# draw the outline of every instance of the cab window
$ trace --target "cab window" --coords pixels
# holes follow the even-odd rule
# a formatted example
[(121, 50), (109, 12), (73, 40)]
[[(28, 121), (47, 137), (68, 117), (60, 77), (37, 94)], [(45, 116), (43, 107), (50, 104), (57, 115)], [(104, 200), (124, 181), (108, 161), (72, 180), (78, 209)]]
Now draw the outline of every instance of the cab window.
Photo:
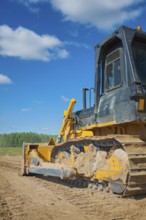
[(111, 53), (106, 56), (105, 69), (105, 76), (106, 86), (105, 84), (106, 90), (110, 90), (120, 85), (121, 85), (121, 70), (120, 53), (120, 49), (117, 49), (117, 50)]
[(136, 67), (136, 69), (142, 84), (146, 85), (146, 73), (145, 75), (146, 69), (146, 42), (142, 42), (144, 43), (134, 41), (132, 44), (133, 49), (134, 59)]

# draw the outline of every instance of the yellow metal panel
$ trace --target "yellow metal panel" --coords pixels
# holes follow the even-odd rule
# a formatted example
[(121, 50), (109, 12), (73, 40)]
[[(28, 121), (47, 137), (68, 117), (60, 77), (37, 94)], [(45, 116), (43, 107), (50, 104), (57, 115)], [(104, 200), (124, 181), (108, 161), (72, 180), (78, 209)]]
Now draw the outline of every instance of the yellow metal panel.
[(84, 152), (87, 152), (89, 148), (89, 146), (84, 146)]
[(52, 150), (54, 147), (54, 145), (50, 145), (46, 146), (38, 146), (38, 150), (39, 156), (43, 158), (45, 161), (50, 161), (51, 160), (51, 156)]
[(66, 126), (69, 124), (67, 123), (71, 124), (68, 122), (71, 122), (70, 117), (71, 119), (72, 111), (76, 102), (76, 101), (74, 98), (72, 99), (71, 100), (67, 110), (64, 110), (64, 117), (60, 131), (60, 135), (63, 136), (65, 132)]
[(29, 153), (29, 145), (27, 145), (26, 147), (25, 145), (24, 154), (24, 160), (27, 164), (28, 163), (30, 162)]
[(95, 128), (99, 128), (109, 126), (115, 125), (118, 123), (115, 121), (110, 121), (112, 122), (108, 122), (99, 124), (93, 124), (89, 126), (83, 127), (78, 130), (71, 130), (70, 135), (71, 133), (70, 137), (71, 139), (74, 138), (84, 137), (89, 136), (87, 137), (92, 136), (93, 136), (93, 129)]
[(120, 176), (122, 172), (123, 164), (121, 163), (120, 162), (117, 158), (113, 157), (110, 157), (109, 159), (109, 163), (107, 166), (106, 164), (104, 168), (103, 166), (101, 170), (97, 169), (99, 170), (97, 170), (95, 175), (94, 178), (96, 179), (108, 181), (109, 179), (112, 180), (116, 179)]
[(55, 142), (53, 138), (50, 138), (48, 146), (49, 145), (55, 145)]
[(139, 111), (143, 111), (144, 109), (144, 99), (139, 99), (138, 109)]
[(74, 166), (75, 162), (75, 156), (73, 152), (71, 150), (70, 160), (71, 158), (71, 166)]
[(90, 136), (93, 136), (93, 132), (91, 131), (82, 131), (81, 137), (83, 137), (88, 136), (86, 137)]
[(34, 144), (27, 144), (24, 149), (24, 160), (26, 164), (29, 164), (31, 161), (31, 156), (36, 157), (34, 156), (38, 156), (44, 161), (51, 161), (51, 154), (54, 147), (54, 145), (50, 145)]
[(67, 116), (68, 111), (66, 110), (64, 110), (64, 116)]
[(102, 127), (113, 126), (111, 125), (116, 125), (118, 123), (116, 121), (113, 121), (109, 122), (98, 124), (98, 128)]
[(86, 137), (93, 136), (93, 131), (83, 130), (72, 130), (71, 132), (70, 139), (77, 138)]
[(81, 130), (91, 130), (95, 128), (107, 127), (108, 126), (116, 125), (118, 123), (115, 121), (110, 121), (112, 122), (108, 122), (99, 124), (93, 124), (89, 126), (84, 126), (86, 127), (81, 128)]

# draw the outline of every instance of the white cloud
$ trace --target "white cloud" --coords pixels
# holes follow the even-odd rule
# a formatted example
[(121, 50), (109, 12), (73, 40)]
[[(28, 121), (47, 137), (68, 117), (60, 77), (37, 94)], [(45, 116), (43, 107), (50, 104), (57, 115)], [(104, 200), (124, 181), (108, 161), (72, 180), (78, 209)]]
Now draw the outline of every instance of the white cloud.
[(2, 74), (0, 74), (0, 84), (11, 84), (12, 83), (11, 79), (7, 76)]
[(34, 4), (42, 3), (49, 2), (49, 0), (14, 0), (16, 1), (27, 6), (31, 5), (31, 4), (35, 5)]
[(24, 112), (29, 112), (33, 109), (29, 108), (22, 108), (21, 111)]
[(26, 3), (30, 4), (34, 4), (41, 3), (48, 2), (48, 0), (16, 0), (19, 1), (21, 3), (26, 4)]
[(62, 12), (62, 13), (65, 17), (65, 19), (70, 21), (82, 23), (80, 24), (86, 24), (97, 27), (98, 28), (107, 30), (112, 28), (128, 20), (134, 19), (139, 16), (142, 12), (142, 10), (139, 6), (138, 3), (144, 2), (144, 0), (124, 0), (120, 1), (112, 0), (85, 0), (51, 0), (51, 3), (54, 8)]
[(67, 58), (69, 56), (69, 52), (67, 50), (63, 49), (59, 51), (58, 52), (58, 57), (62, 59)]
[(4, 56), (17, 57), (27, 60), (34, 60), (49, 61), (53, 59), (62, 58), (60, 59), (68, 58), (66, 57), (70, 54), (66, 51), (66, 56), (60, 56), (60, 53), (62, 53), (63, 47), (64, 43), (55, 36), (47, 35), (49, 34), (43, 35), (39, 35), (31, 30), (21, 27), (19, 27), (15, 30), (10, 27), (6, 25), (1, 25), (0, 28), (0, 55)]
[(86, 49), (91, 49), (89, 45), (82, 43), (75, 42), (71, 41), (67, 41), (66, 40), (65, 45), (72, 45), (78, 48), (82, 47)]
[[(53, 7), (53, 8), (58, 10), (64, 15), (65, 19), (71, 21), (93, 26), (97, 27), (99, 29), (108, 30), (115, 27), (117, 25), (123, 24), (124, 22), (137, 18), (142, 12), (142, 7), (138, 4), (146, 1), (144, 0), (91, 0), (15, 0), (25, 5), (32, 11), (36, 9), (35, 7), (40, 3), (51, 3)], [(39, 10), (38, 7), (37, 10)]]
[(35, 14), (40, 12), (39, 4), (42, 3), (49, 2), (49, 0), (12, 0), (15, 1), (27, 7), (27, 8), (30, 12), (35, 13)]
[(69, 102), (71, 100), (67, 97), (63, 96), (61, 96), (61, 99), (65, 102)]

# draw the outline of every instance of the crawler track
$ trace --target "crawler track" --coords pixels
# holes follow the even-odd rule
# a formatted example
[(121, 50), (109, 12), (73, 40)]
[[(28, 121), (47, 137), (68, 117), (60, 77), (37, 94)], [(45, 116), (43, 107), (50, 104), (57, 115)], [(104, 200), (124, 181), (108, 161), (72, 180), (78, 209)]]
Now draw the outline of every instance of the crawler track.
[(95, 137), (89, 137), (77, 139), (73, 139), (68, 141), (64, 143), (58, 144), (55, 146), (53, 154), (55, 159), (55, 157), (59, 151), (67, 151), (70, 149), (71, 145), (73, 145), (79, 148), (92, 144), (97, 147), (98, 150), (102, 150), (109, 151), (113, 148), (116, 149), (124, 149), (128, 156), (129, 164), (129, 168), (125, 182), (120, 183), (122, 182), (117, 181), (112, 183), (112, 184), (115, 188), (115, 184), (122, 185), (123, 189), (122, 195), (125, 197), (126, 196), (138, 194), (145, 194), (146, 192), (146, 139), (139, 136), (119, 135), (109, 135), (111, 136)]

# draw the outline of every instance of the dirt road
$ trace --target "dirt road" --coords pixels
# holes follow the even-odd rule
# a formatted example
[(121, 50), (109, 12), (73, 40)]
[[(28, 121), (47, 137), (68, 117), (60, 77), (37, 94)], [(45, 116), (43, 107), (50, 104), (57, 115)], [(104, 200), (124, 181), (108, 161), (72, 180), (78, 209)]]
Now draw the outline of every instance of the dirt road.
[(140, 220), (146, 220), (146, 196), (138, 196), (134, 198), (120, 198), (108, 193), (92, 191), (91, 189), (79, 188), (72, 188), (68, 186), (62, 184), (58, 184), (55, 179), (51, 182), (51, 178), (46, 177), (42, 179), (36, 176), (22, 177), (17, 174), (20, 168), (20, 157), (16, 156), (1, 156), (0, 159), (0, 220), (7, 220), (12, 219), (17, 220), (21, 219), (30, 220), (70, 220), (102, 220), (100, 219), (109, 220), (123, 220), (127, 219)]

